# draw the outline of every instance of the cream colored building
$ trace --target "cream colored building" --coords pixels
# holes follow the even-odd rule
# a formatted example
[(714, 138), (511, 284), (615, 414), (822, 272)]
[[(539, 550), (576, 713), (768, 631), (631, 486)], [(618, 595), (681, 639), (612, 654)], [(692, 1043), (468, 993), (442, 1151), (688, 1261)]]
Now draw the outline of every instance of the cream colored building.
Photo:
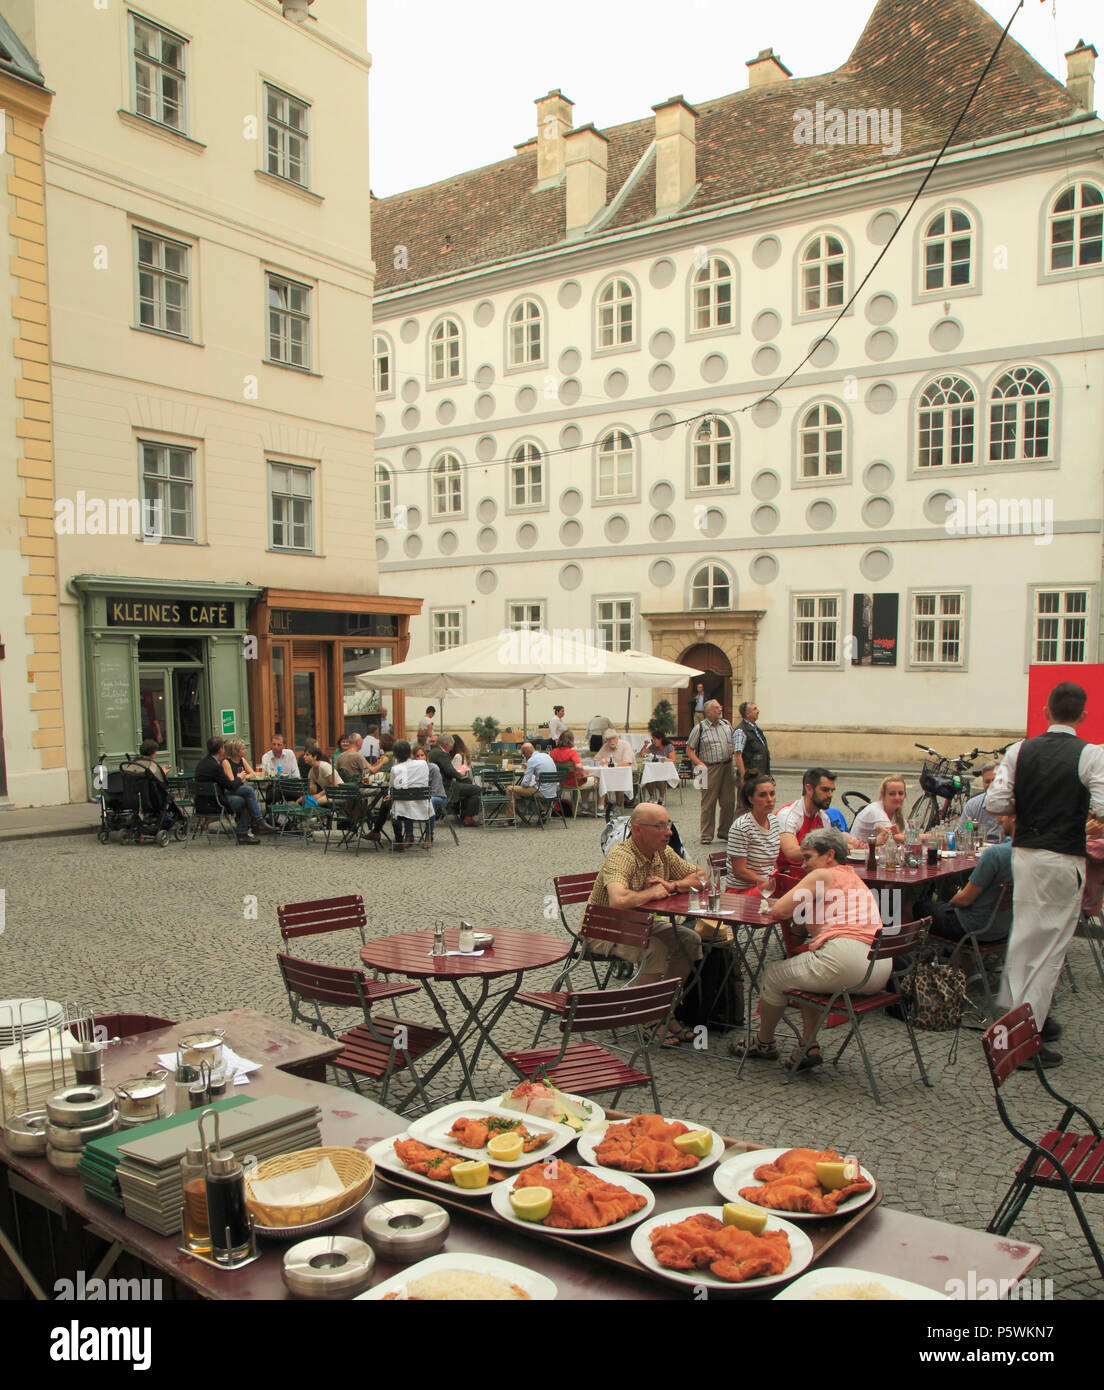
[[(972, 0), (943, 0), (910, 9), (882, 0), (839, 71), (796, 78), (769, 49), (749, 62), (749, 88), (694, 107), (674, 96), (628, 124), (601, 131), (580, 123), (561, 91), (538, 99), (536, 132), (506, 162), (377, 202), (377, 547), (385, 586), (425, 597), (425, 616), (414, 625), (414, 654), (525, 623), (581, 631), (702, 667), (727, 709), (756, 698), (776, 755), (916, 760), (913, 741), (994, 746), (1024, 729), (1028, 664), (1100, 661), (1104, 302), (1102, 124), (1092, 113), (1092, 46), (1073, 51), (1066, 88), (1008, 39), (955, 140), (905, 221), (909, 205), (1001, 31)], [(450, 725), (492, 712), (520, 728), (520, 696), (448, 701)], [(623, 693), (562, 697), (576, 732), (595, 711), (625, 719)], [(641, 692), (631, 707), (634, 727), (646, 723), (656, 696)], [(551, 714), (551, 699), (529, 702), (532, 725)]]
[(56, 91), (45, 162), (53, 371), (54, 494), (27, 508), (32, 537), (57, 548), (58, 602), (40, 607), (42, 631), (59, 637), (65, 724), (51, 735), (53, 761), (64, 740), (66, 774), (41, 799), (82, 798), (96, 756), (123, 757), (152, 733), (173, 764), (193, 764), (211, 730), (241, 734), (258, 753), (277, 725), (296, 746), (314, 734), (328, 743), (339, 735), (356, 673), (392, 659), (405, 648), (407, 618), (419, 605), (379, 598), (376, 562), (358, 511), (372, 452), (371, 306), (374, 283), (367, 174), (369, 58), (364, 0), (320, 0), (308, 18), (305, 3), (241, 0), (56, 5), (48, 0), (10, 0), (6, 11)]

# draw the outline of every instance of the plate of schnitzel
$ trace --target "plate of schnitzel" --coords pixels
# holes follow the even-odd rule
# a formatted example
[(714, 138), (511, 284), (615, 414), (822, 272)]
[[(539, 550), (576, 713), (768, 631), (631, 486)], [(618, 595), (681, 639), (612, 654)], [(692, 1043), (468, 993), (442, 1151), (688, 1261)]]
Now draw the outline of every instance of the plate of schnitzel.
[(479, 1188), (459, 1188), (451, 1177), (451, 1170), (456, 1164), (470, 1162), (469, 1156), (425, 1144), (414, 1139), (408, 1132), (379, 1141), (366, 1151), (384, 1175), (390, 1173), (439, 1192), (446, 1188), (450, 1195), (473, 1199), (486, 1198), (495, 1186), (503, 1184), (509, 1175), (505, 1170), (492, 1166), (488, 1182)]
[[(577, 1140), (577, 1151), (584, 1162), (635, 1174), (650, 1180), (674, 1178), (703, 1171), (720, 1160), (725, 1152), (723, 1137), (706, 1127), (652, 1114), (641, 1114), (623, 1122), (611, 1122), (580, 1135)], [(709, 1149), (706, 1154), (680, 1151), (674, 1140), (689, 1134), (708, 1136)]]
[(717, 1290), (758, 1288), (788, 1280), (808, 1267), (814, 1256), (813, 1244), (800, 1228), (777, 1217), (768, 1217), (764, 1231), (759, 1235), (723, 1223), (722, 1207), (690, 1207), (668, 1211), (647, 1221), (634, 1230), (630, 1245), (639, 1262), (647, 1269), (675, 1282)]
[(877, 1186), (872, 1174), (859, 1165), (857, 1177), (850, 1177), (839, 1187), (828, 1187), (817, 1178), (817, 1164), (841, 1164), (842, 1156), (834, 1150), (792, 1149), (771, 1149), (764, 1148), (741, 1153), (725, 1161), (713, 1174), (714, 1185), (726, 1201), (751, 1203), (766, 1211), (796, 1221), (819, 1220), (838, 1215), (849, 1215), (873, 1199)]
[[(459, 1152), (469, 1159), (490, 1158), (500, 1167), (518, 1169), (550, 1156), (574, 1141), (577, 1131), (551, 1120), (537, 1119), (481, 1102), (455, 1102), (410, 1122), (409, 1129), (411, 1136), (427, 1144)], [(495, 1138), (515, 1134), (522, 1142), (518, 1158), (505, 1158), (486, 1147)]]
[[(627, 1230), (649, 1216), (655, 1205), (654, 1195), (647, 1185), (632, 1176), (601, 1168), (576, 1166), (557, 1157), (525, 1169), (515, 1175), (513, 1181), (499, 1184), (491, 1194), (491, 1203), (496, 1213), (515, 1225), (532, 1230), (542, 1229), (551, 1233), (586, 1237)], [(511, 1190), (526, 1187), (548, 1188), (553, 1197), (551, 1209), (542, 1221), (531, 1221), (516, 1215), (510, 1200)]]

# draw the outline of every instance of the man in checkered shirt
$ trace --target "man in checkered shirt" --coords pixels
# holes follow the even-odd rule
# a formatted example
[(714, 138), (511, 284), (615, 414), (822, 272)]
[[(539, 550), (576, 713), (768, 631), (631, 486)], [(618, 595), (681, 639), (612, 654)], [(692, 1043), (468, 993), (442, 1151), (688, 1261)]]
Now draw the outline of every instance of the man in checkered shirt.
[(705, 767), (706, 784), (702, 792), (700, 819), (701, 844), (710, 844), (713, 839), (715, 814), (719, 803), (720, 822), (716, 832), (721, 841), (725, 843), (734, 816), (736, 791), (744, 774), (743, 757), (738, 748), (731, 723), (722, 718), (721, 704), (715, 700), (706, 705), (706, 718), (692, 730), (686, 745), (686, 753), (696, 767)]

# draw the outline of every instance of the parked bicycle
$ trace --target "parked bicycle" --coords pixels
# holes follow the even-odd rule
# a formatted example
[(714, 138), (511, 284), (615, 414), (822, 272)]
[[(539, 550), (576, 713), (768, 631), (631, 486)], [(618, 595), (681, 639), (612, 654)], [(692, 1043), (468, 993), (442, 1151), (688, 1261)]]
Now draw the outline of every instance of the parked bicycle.
[(921, 795), (914, 803), (909, 813), (909, 820), (923, 832), (960, 818), (965, 805), (972, 795), (971, 773), (979, 757), (1000, 757), (1008, 747), (991, 750), (981, 750), (975, 747), (969, 754), (960, 754), (956, 759), (943, 755), (928, 746), (915, 743), (928, 756), (923, 763), (920, 776)]

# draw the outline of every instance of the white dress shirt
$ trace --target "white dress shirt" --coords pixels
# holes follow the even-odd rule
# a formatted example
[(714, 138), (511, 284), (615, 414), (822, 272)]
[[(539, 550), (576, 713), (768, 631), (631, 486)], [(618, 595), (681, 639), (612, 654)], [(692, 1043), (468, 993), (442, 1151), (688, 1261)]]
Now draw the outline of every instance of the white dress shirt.
[(559, 715), (553, 715), (549, 722), (549, 738), (557, 743), (559, 738), (567, 729), (567, 724)]
[[(985, 806), (993, 814), (1011, 813), (1014, 809), (1014, 781), (1019, 752), (1024, 741), (1020, 741), (1009, 748), (997, 770), (995, 778), (986, 796)], [(1086, 743), (1078, 762), (1078, 778), (1089, 791), (1091, 812), (1096, 818), (1104, 817), (1104, 749), (1098, 745)], [(1071, 725), (1051, 724), (1046, 733), (1062, 733), (1076, 736), (1076, 731)]]
[(278, 764), (272, 750), (266, 751), (261, 760), (261, 771), (272, 778), (279, 774), (296, 777), (300, 776), (296, 757), (292, 750), (285, 747), (281, 754)]

